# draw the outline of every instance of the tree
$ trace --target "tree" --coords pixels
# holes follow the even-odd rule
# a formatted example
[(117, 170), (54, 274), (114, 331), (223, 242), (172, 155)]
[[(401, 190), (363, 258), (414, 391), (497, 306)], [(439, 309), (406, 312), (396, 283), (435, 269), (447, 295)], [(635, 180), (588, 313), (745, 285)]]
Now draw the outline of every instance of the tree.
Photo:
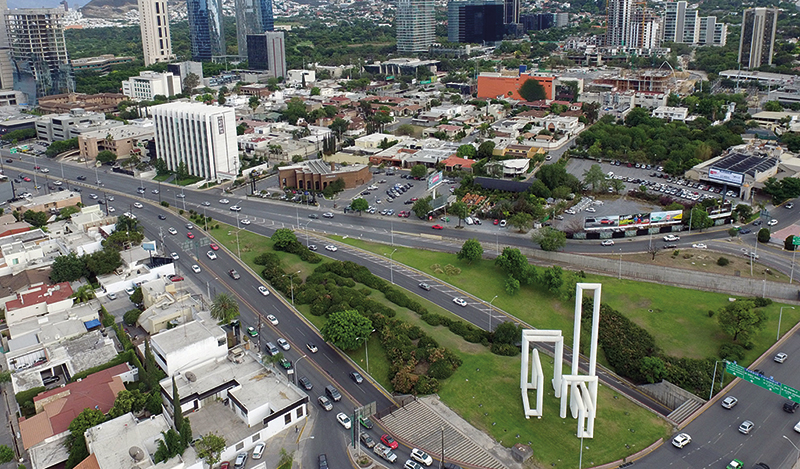
[(541, 84), (535, 79), (529, 78), (521, 85), (518, 91), (519, 95), (524, 99), (529, 102), (541, 100), (546, 99), (545, 91)]
[(753, 213), (753, 209), (750, 205), (744, 204), (739, 204), (735, 207), (734, 212), (740, 221), (745, 222), (749, 220)]
[(519, 280), (514, 277), (509, 275), (505, 282), (505, 289), (506, 293), (512, 296), (519, 292), (520, 288), (520, 284)]
[(118, 393), (113, 405), (108, 414), (112, 419), (131, 412), (137, 412), (143, 409), (145, 406), (149, 397), (147, 394), (143, 394), (137, 389), (131, 391), (124, 389)]
[(514, 322), (508, 321), (504, 321), (496, 327), (492, 333), (492, 338), (491, 342), (494, 344), (516, 344), (521, 338), (522, 328)]
[(183, 80), (183, 95), (191, 95), (192, 91), (199, 85), (199, 76), (193, 73), (189, 73)]
[(605, 192), (608, 187), (608, 180), (600, 165), (598, 164), (593, 164), (590, 169), (584, 172), (583, 179), (583, 183), (588, 186), (591, 186), (593, 192)]
[(280, 228), (275, 231), (271, 238), (273, 242), (276, 249), (281, 250), (285, 250), (289, 246), (297, 242), (296, 236), (292, 230), (287, 228)]
[(770, 230), (767, 228), (762, 228), (758, 231), (757, 236), (758, 242), (763, 243), (768, 243), (770, 239), (771, 235)]
[(11, 373), (8, 369), (4, 371), (0, 372), (0, 383), (6, 383), (11, 382)]
[(257, 96), (252, 96), (249, 98), (248, 105), (252, 110), (253, 114), (260, 105), (260, 98)]
[(767, 317), (763, 310), (755, 308), (755, 303), (751, 300), (742, 300), (740, 299), (723, 307), (717, 314), (717, 320), (724, 332), (732, 336), (734, 341), (741, 337), (742, 342), (746, 342), (749, 338), (751, 334), (764, 327)]
[(157, 158), (154, 164), (154, 166), (158, 175), (162, 175), (167, 174), (170, 172), (164, 159), (160, 158)]
[(785, 238), (784, 243), (784, 249), (788, 251), (793, 251), (797, 250), (797, 245), (796, 247), (793, 243), (794, 239), (794, 235), (790, 235)]
[(457, 150), (457, 155), (458, 157), (471, 159), (475, 158), (477, 154), (477, 150), (475, 148), (472, 144), (465, 144), (460, 146)]
[(26, 222), (32, 225), (37, 228), (40, 228), (46, 225), (49, 217), (46, 213), (30, 210), (24, 212), (22, 219)]
[(691, 228), (701, 230), (713, 226), (714, 222), (713, 221), (708, 214), (708, 212), (701, 206), (694, 206), (691, 211)]
[(55, 283), (68, 282), (72, 282), (77, 280), (86, 274), (86, 268), (84, 260), (78, 257), (75, 252), (70, 252), (69, 254), (56, 257), (51, 268), (50, 277), (51, 281)]
[(95, 294), (94, 289), (91, 285), (82, 285), (74, 292), (72, 296), (75, 304), (86, 302), (94, 298), (95, 298)]
[(563, 248), (566, 243), (566, 237), (565, 233), (554, 228), (545, 226), (536, 231), (532, 236), (532, 241), (540, 246), (543, 251), (556, 251)]
[(457, 258), (462, 260), (466, 260), (470, 264), (474, 261), (481, 259), (483, 252), (482, 246), (478, 240), (473, 238), (464, 242), (461, 249), (457, 254)]
[(433, 197), (429, 196), (428, 197), (422, 198), (416, 201), (412, 206), (412, 211), (421, 219), (426, 217), (433, 209), (431, 202)]
[(345, 351), (354, 350), (363, 345), (363, 340), (370, 335), (373, 328), (371, 321), (356, 310), (337, 311), (329, 315), (328, 320), (323, 327), (321, 331), (324, 340), (331, 343), (336, 346)]
[(127, 325), (131, 326), (135, 325), (142, 313), (142, 311), (138, 309), (134, 308), (126, 312), (123, 316), (123, 320)]
[(172, 387), (173, 421), (173, 427), (180, 429), (183, 425), (183, 420), (182, 409), (180, 399), (177, 386), (174, 375), (172, 378)]
[(647, 380), (651, 384), (662, 381), (661, 380), (668, 375), (665, 364), (661, 358), (649, 356), (644, 356), (640, 362), (640, 370), (642, 374)]
[(287, 109), (283, 113), (283, 117), (291, 124), (296, 124), (297, 120), (301, 118), (306, 119), (308, 116), (307, 109), (305, 104), (302, 99), (296, 98), (292, 98), (286, 103)]
[(65, 446), (68, 448), (69, 456), (66, 466), (70, 468), (74, 467), (89, 456), (84, 435), (85, 431), (108, 420), (101, 410), (91, 408), (87, 408), (75, 417), (68, 427), (70, 434), (67, 438)]
[(108, 150), (104, 150), (99, 152), (96, 158), (98, 162), (105, 163), (111, 163), (116, 161), (118, 157), (116, 153)]
[(140, 245), (142, 242), (144, 237), (143, 232), (138, 230), (134, 231), (117, 230), (115, 231), (105, 239), (102, 243), (104, 247), (108, 247), (118, 251), (122, 251), (131, 247)]
[(483, 141), (480, 145), (477, 151), (477, 157), (480, 159), (488, 158), (491, 159), (493, 155), (493, 152), (495, 148), (495, 143), (492, 141)]
[(410, 124), (401, 124), (396, 130), (396, 135), (399, 135), (410, 136), (414, 134), (414, 127)]
[(179, 181), (187, 179), (190, 175), (186, 163), (183, 161), (181, 161), (178, 166), (176, 170), (176, 176)]
[(310, 95), (313, 96), (319, 96), (321, 93), (321, 91), (319, 87), (312, 87), (310, 91)]
[(515, 248), (505, 247), (500, 255), (495, 260), (495, 265), (501, 268), (506, 274), (513, 276), (520, 276), (527, 268), (529, 264), (528, 259), (523, 255), (519, 249)]
[(226, 448), (227, 444), (224, 438), (214, 433), (210, 433), (200, 437), (198, 441), (195, 444), (195, 448), (199, 457), (204, 460), (209, 467), (214, 467), (220, 460), (221, 452)]
[(368, 210), (369, 204), (367, 200), (361, 197), (360, 197), (353, 200), (350, 205), (352, 209), (357, 211), (361, 214), (364, 211)]
[(119, 251), (113, 248), (105, 247), (104, 249), (83, 257), (87, 269), (89, 273), (95, 276), (108, 274), (112, 272), (122, 265), (122, 259)]
[(235, 298), (231, 295), (223, 292), (216, 295), (214, 298), (210, 311), (212, 318), (216, 319), (221, 324), (228, 324), (240, 316), (239, 305)]
[(343, 135), (349, 128), (350, 123), (342, 118), (336, 117), (333, 121), (328, 127), (334, 132), (339, 140), (341, 140)]
[(0, 464), (10, 462), (15, 459), (15, 454), (13, 450), (9, 447), (5, 445), (0, 445)]
[(462, 202), (463, 201), (459, 201), (452, 204), (450, 208), (450, 213), (458, 218), (458, 226), (461, 227), (461, 221), (467, 217), (469, 212), (469, 208), (466, 203)]
[(217, 99), (217, 103), (221, 106), (225, 104), (226, 103), (226, 99), (224, 91), (221, 89), (220, 88)]
[[(134, 292), (130, 297), (131, 302), (135, 304), (140, 305), (143, 303), (143, 295), (141, 287), (137, 287), (134, 291)], [(148, 369), (148, 371), (153, 371), (149, 369)]]
[(779, 112), (783, 111), (783, 106), (777, 101), (769, 101), (764, 103), (763, 110), (773, 112)]
[(416, 164), (411, 168), (411, 172), (410, 173), (412, 177), (418, 178), (422, 178), (426, 176), (428, 171), (427, 167), (421, 164)]
[(515, 227), (521, 232), (525, 232), (529, 228), (530, 228), (533, 217), (529, 213), (523, 212), (518, 212), (513, 215), (509, 218), (507, 223), (511, 226)]

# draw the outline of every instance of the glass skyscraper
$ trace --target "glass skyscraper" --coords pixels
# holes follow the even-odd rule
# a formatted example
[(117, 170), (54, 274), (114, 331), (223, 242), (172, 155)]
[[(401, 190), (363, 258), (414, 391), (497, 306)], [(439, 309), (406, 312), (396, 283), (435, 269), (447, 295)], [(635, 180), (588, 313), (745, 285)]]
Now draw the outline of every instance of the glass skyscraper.
[(247, 35), (255, 35), (262, 34), (269, 31), (274, 31), (274, 25), (272, 0), (236, 0), (235, 4), (236, 10), (237, 37), (238, 53), (241, 58), (245, 59), (248, 57), (247, 40)]
[(225, 55), (225, 49), (222, 12), (221, 0), (187, 0), (187, 6), (191, 40), (192, 58), (196, 61), (210, 61), (213, 56)]

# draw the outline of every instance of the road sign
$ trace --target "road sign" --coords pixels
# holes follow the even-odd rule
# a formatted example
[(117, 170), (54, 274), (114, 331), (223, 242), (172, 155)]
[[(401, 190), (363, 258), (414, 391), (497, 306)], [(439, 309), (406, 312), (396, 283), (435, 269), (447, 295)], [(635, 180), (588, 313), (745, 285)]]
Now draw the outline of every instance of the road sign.
[(796, 246), (800, 245), (800, 236), (793, 236), (792, 244), (795, 246)]
[(19, 150), (15, 147), (10, 149), (10, 154), (16, 154), (18, 151)]
[(778, 382), (771, 378), (747, 369), (733, 362), (726, 362), (726, 366), (725, 370), (731, 374), (751, 383), (761, 387), (790, 400), (800, 403), (800, 391), (782, 383)]

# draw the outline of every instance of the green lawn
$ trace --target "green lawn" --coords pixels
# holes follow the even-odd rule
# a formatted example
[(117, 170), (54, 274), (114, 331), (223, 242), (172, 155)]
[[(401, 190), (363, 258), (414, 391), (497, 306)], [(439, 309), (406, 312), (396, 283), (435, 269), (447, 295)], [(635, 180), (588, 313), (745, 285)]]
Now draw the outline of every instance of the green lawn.
[(186, 177), (188, 178), (172, 181), (176, 184), (180, 186), (187, 186), (198, 182), (204, 179), (202, 177), (194, 176), (192, 176)]
[(168, 174), (158, 175), (153, 178), (153, 180), (159, 182), (163, 182), (170, 178), (171, 176), (171, 174), (169, 172)]
[[(657, 344), (666, 354), (678, 357), (699, 358), (715, 356), (721, 344), (730, 342), (730, 337), (723, 333), (714, 317), (708, 317), (708, 310), (717, 310), (728, 303), (729, 295), (627, 280), (597, 275), (587, 275), (587, 282), (599, 282), (603, 284), (602, 301), (618, 310), (654, 335)], [(399, 247), (393, 256), (394, 260), (449, 283), (486, 301), (498, 296), (493, 305), (537, 328), (546, 329), (560, 329), (570, 336), (573, 326), (574, 303), (562, 301), (543, 290), (535, 287), (523, 287), (516, 296), (508, 296), (505, 292), (503, 275), (494, 265), (494, 261), (486, 259), (471, 264), (458, 260), (454, 254)], [(783, 334), (800, 320), (800, 309), (791, 309), (785, 305), (776, 303), (765, 309), (769, 318), (765, 327), (753, 336), (755, 347), (748, 352), (742, 364), (748, 365), (775, 342), (780, 308), (784, 306), (781, 328)], [(386, 253), (386, 246), (350, 238), (331, 237), (379, 255)], [(432, 264), (451, 264), (461, 269), (461, 274), (453, 276), (434, 273)]]

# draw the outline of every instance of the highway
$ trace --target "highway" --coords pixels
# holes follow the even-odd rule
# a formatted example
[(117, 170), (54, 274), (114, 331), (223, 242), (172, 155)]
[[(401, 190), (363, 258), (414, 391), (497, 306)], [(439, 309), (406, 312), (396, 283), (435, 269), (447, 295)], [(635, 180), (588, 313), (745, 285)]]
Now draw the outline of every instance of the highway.
[[(266, 299), (256, 290), (261, 280), (249, 274), (226, 252), (213, 262), (205, 257), (204, 236), (197, 236), (188, 253), (181, 248), (186, 240), (185, 220), (157, 206), (158, 198), (201, 211), (205, 200), (212, 204), (204, 210), (216, 219), (236, 225), (236, 213), (229, 210), (230, 205), (237, 204), (243, 208), (238, 217), (253, 220), (247, 229), (269, 236), (275, 228), (312, 225), (316, 232), (336, 233), (356, 237), (365, 232), (372, 238), (391, 243), (392, 233), (431, 234), (430, 224), (382, 217), (335, 214), (335, 219), (309, 219), (308, 214), (321, 212), (326, 209), (224, 195), (231, 201), (227, 206), (218, 202), (222, 196), (219, 189), (205, 192), (185, 191), (185, 199), (178, 198), (174, 189), (163, 185), (159, 195), (150, 192), (158, 186), (151, 181), (140, 182), (127, 176), (102, 172), (97, 174), (105, 185), (125, 193), (112, 202), (118, 213), (131, 210), (145, 226), (147, 237), (160, 240), (163, 233), (166, 252), (182, 252), (178, 265), (181, 274), (200, 285), (228, 290), (236, 295), (242, 305), (242, 327), (257, 326), (260, 313), (262, 342), (275, 340), (281, 333), (293, 346), (286, 356), (294, 362), (304, 354), (309, 356), (299, 361), (300, 375), (308, 376), (315, 387), (310, 396), (314, 402), (318, 390), (328, 383), (334, 383), (352, 402), (338, 404), (329, 418), (320, 418), (313, 432), (314, 439), (306, 442), (313, 457), (303, 463), (314, 464), (316, 452), (327, 452), (332, 461), (346, 462), (344, 453), (334, 453), (329, 444), (331, 435), (340, 435), (343, 443), (350, 439), (333, 417), (339, 410), (351, 412), (355, 402), (362, 404), (375, 400), (379, 409), (388, 406), (389, 399), (369, 384), (355, 385), (346, 375), (353, 366), (320, 340), (315, 339), (321, 351), (314, 355), (308, 354), (303, 345), (317, 333), (273, 294)], [(787, 441), (768, 429), (780, 429), (799, 446), (797, 434), (791, 431), (796, 421), (780, 409), (782, 398), (743, 382), (735, 387), (734, 393), (741, 401), (731, 412), (714, 406), (696, 419), (685, 430), (693, 436), (693, 442), (681, 451), (668, 443), (635, 465), (647, 467), (724, 467), (726, 458), (738, 457), (748, 465), (760, 461), (780, 468), (796, 454)], [(420, 294), (480, 327), (488, 328), (490, 317), (493, 327), (505, 317), (491, 314), (483, 302), (470, 298), (466, 308), (455, 307), (451, 299), (458, 294), (439, 282), (427, 281), (434, 287), (430, 293), (417, 288), (420, 278), (407, 270), (391, 270), (385, 259), (380, 262), (345, 247), (332, 254), (323, 250), (320, 243), (320, 253), (342, 260), (351, 260), (368, 266), (373, 273), (387, 279), (392, 278), (399, 286)], [(800, 360), (800, 340), (792, 336), (785, 350), (791, 356), (784, 365), (765, 363), (762, 370), (795, 387), (800, 387), (800, 377), (789, 372), (793, 356)], [(446, 230), (449, 237), (477, 237), (487, 245), (502, 241), (502, 246), (528, 244), (527, 238), (490, 231)], [(715, 249), (725, 250), (721, 232), (693, 233), (689, 241), (682, 239), (681, 243), (705, 242)], [(93, 169), (67, 164), (64, 168), (65, 179), (74, 182), (78, 175), (85, 175), (91, 182)], [(598, 242), (568, 243), (573, 252), (603, 252)], [(735, 430), (744, 417), (756, 423), (756, 428), (749, 436), (741, 435)], [(763, 418), (744, 416), (738, 420), (732, 417), (748, 411), (749, 406), (774, 409), (763, 413)], [(434, 238), (419, 237), (419, 247), (441, 249)], [(59, 163), (39, 159), (41, 166), (51, 168), (50, 176), (61, 171)], [(778, 261), (786, 257), (759, 249), (762, 262), (769, 263), (772, 256)], [(626, 243), (626, 249), (644, 251), (648, 240)], [(153, 202), (139, 209), (129, 209), (135, 201), (143, 197)], [(275, 328), (262, 318), (267, 314), (275, 314), (281, 323)], [(242, 274), (242, 280), (234, 281), (226, 273), (234, 267)], [(104, 187), (93, 189), (85, 188), (82, 193), (84, 197), (93, 192), (101, 194)], [(196, 262), (204, 271), (194, 275), (188, 267)], [(791, 223), (796, 216), (782, 216), (781, 225)], [(171, 225), (179, 231), (174, 237), (165, 232)], [(135, 188), (142, 185), (146, 188), (144, 196), (137, 195)], [(158, 213), (167, 214), (167, 221), (158, 221)], [(192, 250), (199, 255), (198, 261), (191, 260)], [(733, 246), (728, 248), (734, 253), (739, 247)], [(17, 172), (6, 170), (12, 178)], [(372, 431), (374, 440), (380, 436)], [(400, 459), (404, 461), (401, 446)]]

